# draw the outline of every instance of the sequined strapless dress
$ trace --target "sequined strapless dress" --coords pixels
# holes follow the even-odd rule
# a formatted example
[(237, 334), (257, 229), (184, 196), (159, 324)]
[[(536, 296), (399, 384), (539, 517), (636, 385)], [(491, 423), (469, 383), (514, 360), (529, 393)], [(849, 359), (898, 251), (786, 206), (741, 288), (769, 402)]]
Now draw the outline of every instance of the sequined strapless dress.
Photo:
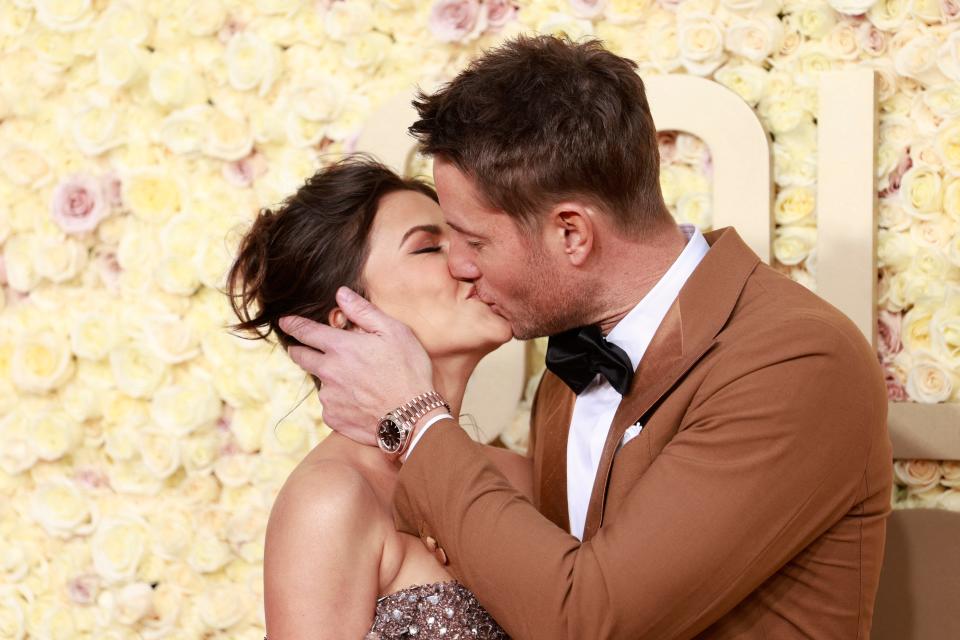
[(482, 606), (471, 591), (457, 581), (450, 581), (409, 587), (378, 599), (373, 624), (363, 640), (509, 640), (509, 637)]

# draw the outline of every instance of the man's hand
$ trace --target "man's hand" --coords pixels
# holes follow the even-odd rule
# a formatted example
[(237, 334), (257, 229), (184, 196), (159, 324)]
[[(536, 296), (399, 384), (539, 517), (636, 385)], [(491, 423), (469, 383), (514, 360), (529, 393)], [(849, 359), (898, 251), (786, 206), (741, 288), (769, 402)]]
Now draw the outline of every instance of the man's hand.
[(409, 327), (384, 313), (374, 305), (346, 287), (341, 287), (337, 293), (337, 302), (346, 317), (364, 332), (343, 330), (296, 316), (286, 316), (280, 319), (281, 328), (305, 346), (293, 346), (288, 351), (291, 358), (303, 369), (319, 378), (322, 383), (318, 396), (323, 408), (323, 421), (334, 430), (362, 444), (376, 445), (375, 431), (378, 420), (387, 412), (410, 400), (417, 395), (434, 388), (432, 364), (427, 354)]

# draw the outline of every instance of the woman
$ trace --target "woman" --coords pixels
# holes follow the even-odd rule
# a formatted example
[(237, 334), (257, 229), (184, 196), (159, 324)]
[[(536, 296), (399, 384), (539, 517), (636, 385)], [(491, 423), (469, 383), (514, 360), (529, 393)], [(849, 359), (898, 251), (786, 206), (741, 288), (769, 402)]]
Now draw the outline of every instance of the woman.
[[(421, 182), (402, 178), (366, 156), (354, 156), (319, 171), (275, 211), (262, 210), (243, 239), (227, 280), (231, 303), (241, 321), (233, 327), (266, 339), (272, 331), (285, 348), (297, 342), (279, 328), (279, 317), (297, 315), (352, 330), (334, 301), (337, 286), (349, 285), (413, 330), (433, 361), (436, 388), (458, 415), (468, 378), (481, 358), (511, 338), (510, 326), (474, 296), (472, 284), (452, 279), (447, 268), (448, 233), (433, 188)], [(332, 432), (304, 458), (285, 482), (273, 506), (267, 526), (264, 569), (266, 621), (270, 640), (293, 638), (507, 638), (469, 591), (455, 581), (419, 538), (394, 530), (391, 501), (399, 467), (376, 448), (362, 445)], [(489, 457), (521, 492), (532, 494), (529, 460), (505, 450), (487, 447)]]

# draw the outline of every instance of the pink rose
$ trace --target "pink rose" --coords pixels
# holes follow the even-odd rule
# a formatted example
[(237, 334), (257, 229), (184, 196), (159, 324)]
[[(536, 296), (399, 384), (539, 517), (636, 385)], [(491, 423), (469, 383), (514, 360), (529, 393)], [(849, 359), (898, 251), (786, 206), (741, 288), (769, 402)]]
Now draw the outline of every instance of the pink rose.
[(941, 0), (941, 8), (942, 20), (945, 22), (956, 20), (960, 17), (960, 1), (956, 0)]
[(888, 197), (897, 193), (900, 188), (903, 175), (912, 167), (913, 163), (910, 153), (909, 145), (905, 150), (903, 156), (898, 164), (890, 174), (887, 180), (887, 186), (881, 190), (878, 194), (880, 198)]
[(487, 21), (488, 27), (492, 30), (496, 30), (501, 28), (511, 21), (515, 16), (517, 12), (517, 6), (510, 0), (489, 0), (485, 3), (486, 9)]
[(78, 604), (85, 605), (93, 604), (100, 589), (99, 576), (89, 573), (77, 576), (68, 582), (66, 586), (69, 599), (73, 602)]
[(93, 230), (108, 213), (109, 209), (101, 181), (91, 176), (75, 174), (62, 181), (54, 190), (51, 207), (52, 218), (63, 231), (69, 234), (81, 233)]
[(657, 131), (657, 140), (659, 151), (661, 164), (665, 165), (670, 164), (676, 159), (677, 152), (676, 147), (677, 135), (677, 131)]
[(859, 24), (856, 31), (859, 43), (862, 50), (873, 56), (877, 56), (881, 55), (886, 51), (887, 45), (886, 34), (868, 21), (864, 21)]
[(118, 207), (122, 206), (122, 181), (115, 173), (108, 173), (101, 178), (103, 189), (107, 202), (110, 207)]
[(479, 0), (440, 0), (434, 4), (430, 14), (428, 25), (431, 31), (437, 39), (446, 42), (462, 42), (468, 39), (477, 32), (478, 20), (481, 16)]
[(590, 19), (599, 16), (604, 10), (608, 0), (569, 0), (570, 7), (575, 15), (581, 18), (585, 18)]
[(896, 375), (892, 371), (885, 369), (884, 374), (888, 399), (894, 402), (904, 402), (908, 400), (908, 395), (904, 386)]
[(902, 350), (901, 335), (901, 328), (902, 314), (898, 313), (894, 313), (886, 310), (880, 310), (878, 316), (878, 350), (883, 362), (888, 362), (898, 353)]
[(245, 157), (235, 161), (224, 163), (222, 167), (222, 174), (225, 180), (237, 187), (244, 188), (251, 186), (255, 180), (267, 172), (267, 162), (265, 156), (254, 150)]
[(115, 248), (100, 245), (93, 248), (92, 256), (96, 271), (95, 272), (106, 289), (112, 292), (119, 292), (120, 280), (120, 276), (122, 269), (118, 261)]

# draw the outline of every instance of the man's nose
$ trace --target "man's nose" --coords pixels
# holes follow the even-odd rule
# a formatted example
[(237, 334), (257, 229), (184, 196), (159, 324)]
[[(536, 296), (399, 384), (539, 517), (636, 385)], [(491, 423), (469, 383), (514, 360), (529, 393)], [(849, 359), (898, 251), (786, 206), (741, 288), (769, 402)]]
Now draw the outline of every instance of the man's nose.
[(458, 280), (465, 281), (473, 281), (479, 278), (481, 274), (480, 270), (473, 261), (459, 245), (461, 243), (451, 243), (448, 254), (448, 269), (452, 277)]

